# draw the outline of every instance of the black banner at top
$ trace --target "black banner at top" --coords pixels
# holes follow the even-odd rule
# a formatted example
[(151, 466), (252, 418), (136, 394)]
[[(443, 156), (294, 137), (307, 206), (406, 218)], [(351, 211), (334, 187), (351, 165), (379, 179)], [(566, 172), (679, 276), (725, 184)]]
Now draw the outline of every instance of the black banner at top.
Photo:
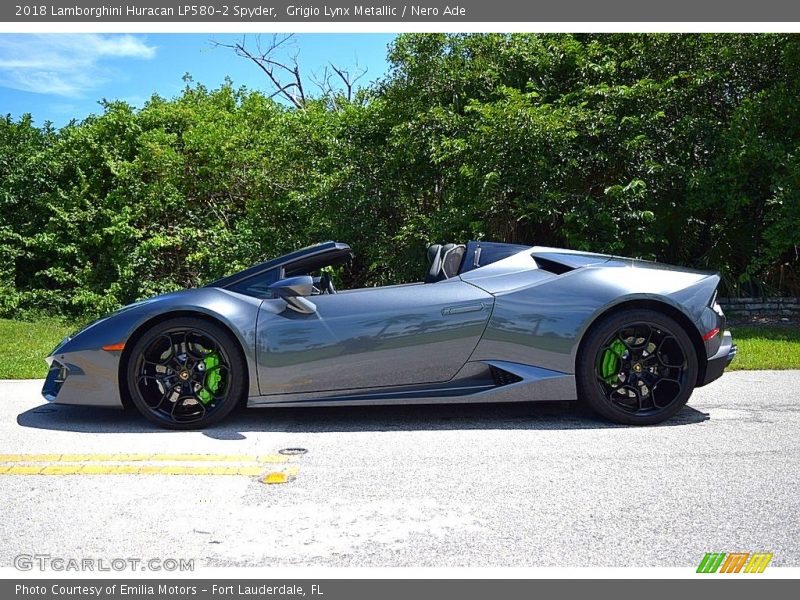
[(0, 22), (262, 22), (267, 23), (294, 22), (568, 22), (800, 22), (800, 3), (783, 0), (762, 0), (758, 2), (739, 0), (672, 0), (668, 2), (649, 2), (641, 0), (527, 0), (416, 0), (412, 2), (401, 0), (386, 0), (374, 3), (345, 0), (84, 0), (37, 1), (14, 0), (0, 4)]

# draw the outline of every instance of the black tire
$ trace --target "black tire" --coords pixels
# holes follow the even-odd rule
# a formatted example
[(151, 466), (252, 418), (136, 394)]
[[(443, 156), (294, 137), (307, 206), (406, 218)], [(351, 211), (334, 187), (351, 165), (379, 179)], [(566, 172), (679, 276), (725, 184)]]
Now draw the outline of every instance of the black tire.
[(698, 368), (696, 352), (688, 335), (682, 326), (671, 317), (645, 308), (609, 314), (593, 325), (583, 342), (576, 366), (576, 380), (579, 399), (583, 401), (599, 414), (614, 422), (629, 425), (650, 425), (665, 421), (681, 410), (691, 396), (697, 380)]
[(229, 414), (245, 396), (248, 387), (245, 359), (237, 341), (227, 329), (201, 318), (187, 317), (176, 317), (157, 324), (145, 332), (133, 346), (127, 364), (125, 383), (132, 402), (145, 418), (161, 427), (179, 430), (201, 429), (218, 422)]

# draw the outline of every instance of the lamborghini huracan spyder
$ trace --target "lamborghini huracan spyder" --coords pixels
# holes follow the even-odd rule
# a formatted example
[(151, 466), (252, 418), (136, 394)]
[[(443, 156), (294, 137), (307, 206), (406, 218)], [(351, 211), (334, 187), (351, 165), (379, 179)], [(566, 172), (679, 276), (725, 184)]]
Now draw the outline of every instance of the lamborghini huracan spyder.
[(567, 250), (487, 242), (435, 245), (428, 249), (429, 266), (424, 282), (336, 291), (330, 272), (353, 257), (349, 245), (329, 241), (287, 254), (197, 288), (171, 293), (132, 304), (91, 324), (60, 343), (47, 359), (50, 369), (42, 392), (47, 400), (58, 403), (121, 407), (131, 403), (154, 424), (177, 429), (201, 428), (221, 420), (242, 400), (250, 407), (583, 400), (604, 417), (623, 424), (655, 424), (671, 417), (685, 405), (694, 388), (718, 379), (737, 352), (716, 299), (719, 275), (639, 260)]

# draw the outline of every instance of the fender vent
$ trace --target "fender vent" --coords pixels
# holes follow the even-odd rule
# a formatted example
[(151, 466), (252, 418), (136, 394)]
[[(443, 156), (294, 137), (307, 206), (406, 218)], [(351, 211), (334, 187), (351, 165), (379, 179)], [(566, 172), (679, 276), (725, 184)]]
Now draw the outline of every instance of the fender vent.
[(504, 386), (522, 381), (522, 378), (514, 374), (494, 366), (490, 364), (490, 372), (496, 386)]

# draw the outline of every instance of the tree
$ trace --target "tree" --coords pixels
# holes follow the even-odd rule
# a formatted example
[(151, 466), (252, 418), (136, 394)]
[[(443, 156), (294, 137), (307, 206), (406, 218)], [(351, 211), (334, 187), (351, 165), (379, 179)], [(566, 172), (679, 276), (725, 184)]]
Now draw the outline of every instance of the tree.
[[(231, 44), (212, 41), (215, 46), (228, 48), (234, 51), (236, 55), (247, 59), (256, 65), (267, 77), (274, 90), (269, 98), (282, 97), (298, 109), (305, 108), (309, 98), (303, 83), (303, 78), (298, 60), (299, 50), (293, 44), (294, 34), (279, 35), (275, 33), (267, 43), (262, 43), (262, 35), (257, 35), (252, 38), (245, 36)], [(367, 69), (361, 67), (357, 64), (352, 68), (337, 66), (331, 62), (322, 68), (321, 72), (313, 73), (310, 78), (324, 97), (331, 98), (334, 108), (338, 108), (337, 97), (343, 95), (348, 104), (353, 101), (357, 83), (367, 73)], [(289, 49), (288, 55), (284, 58), (280, 57), (280, 52)]]
[[(30, 117), (0, 120), (0, 315), (33, 317), (38, 311), (86, 319), (143, 297), (205, 282), (301, 246), (331, 238), (352, 243), (357, 255), (355, 269), (342, 275), (344, 286), (381, 285), (421, 279), (428, 243), (480, 239), (569, 247), (639, 256), (722, 272), (725, 293), (800, 295), (800, 37), (793, 35), (557, 34), (403, 34), (389, 49), (390, 71), (383, 80), (348, 97), (347, 85), (317, 97), (292, 84), (301, 75), (298, 64), (271, 65), (278, 82), (270, 94), (234, 87), (230, 80), (214, 90), (190, 82), (176, 98), (153, 97), (139, 110), (119, 101), (104, 102), (100, 113), (61, 128), (35, 127)], [(284, 48), (281, 37), (261, 48)]]

